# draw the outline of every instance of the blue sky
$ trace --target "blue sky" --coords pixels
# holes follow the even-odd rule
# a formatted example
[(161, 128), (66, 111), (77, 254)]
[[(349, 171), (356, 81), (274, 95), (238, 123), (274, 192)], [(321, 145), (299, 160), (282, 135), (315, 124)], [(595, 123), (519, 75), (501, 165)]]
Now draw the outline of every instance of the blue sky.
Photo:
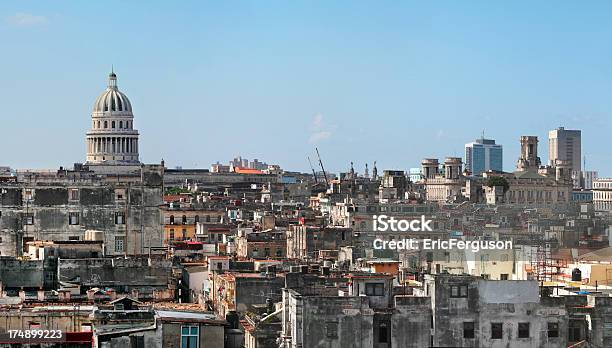
[(54, 168), (84, 161), (84, 134), (89, 127), (92, 102), (104, 89), (111, 64), (115, 65), (119, 88), (128, 95), (134, 108), (136, 128), (141, 132), (141, 160), (150, 164), (164, 158), (169, 166), (206, 167), (218, 160), (225, 162), (236, 155), (282, 164), (285, 169), (309, 171), (307, 156), (313, 157), (317, 145), (328, 168), (333, 171), (348, 170), (351, 160), (361, 172), (365, 162), (377, 161), (379, 170), (413, 168), (425, 157), (463, 156), (463, 145), (482, 133), (504, 145), (504, 169), (512, 171), (519, 153), (519, 135), (539, 135), (541, 160), (547, 161), (547, 131), (558, 126), (583, 130), (583, 154), (587, 156), (587, 169), (598, 169), (603, 176), (612, 175), (610, 144), (612, 104), (612, 2), (500, 1), (373, 2), (369, 1), (141, 1), (1, 1), (0, 22), (2, 81), (0, 88), (0, 164), (20, 168)]

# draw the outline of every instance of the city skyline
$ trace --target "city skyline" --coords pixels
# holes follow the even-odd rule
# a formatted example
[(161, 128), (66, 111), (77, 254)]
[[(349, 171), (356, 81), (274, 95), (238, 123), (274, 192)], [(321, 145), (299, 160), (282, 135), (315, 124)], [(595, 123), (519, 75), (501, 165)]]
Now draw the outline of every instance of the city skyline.
[[(6, 39), (7, 51), (21, 54), (1, 56), (5, 79), (14, 83), (0, 86), (4, 98), (5, 130), (0, 144), (4, 149), (19, 146), (18, 151), (4, 151), (0, 164), (18, 168), (55, 168), (85, 161), (83, 135), (90, 127), (90, 116), (96, 96), (102, 92), (112, 63), (121, 79), (119, 83), (134, 105), (135, 125), (141, 133), (140, 156), (143, 163), (159, 163), (163, 157), (168, 166), (209, 168), (210, 164), (240, 155), (278, 164), (289, 170), (310, 171), (307, 157), (315, 158), (314, 147), (318, 147), (329, 172), (349, 171), (351, 160), (359, 173), (376, 160), (379, 168), (407, 170), (418, 166), (422, 158), (454, 156), (463, 157), (463, 145), (484, 132), (504, 147), (504, 170), (512, 171), (518, 158), (520, 135), (537, 135), (544, 146), (548, 132), (560, 126), (583, 131), (582, 152), (587, 158), (586, 170), (598, 170), (603, 177), (612, 175), (612, 157), (599, 142), (610, 130), (612, 84), (608, 64), (612, 49), (602, 43), (612, 29), (601, 17), (606, 8), (560, 5), (553, 9), (530, 3), (530, 12), (523, 11), (525, 3), (500, 7), (490, 4), (460, 6), (406, 3), (373, 10), (365, 4), (347, 7), (335, 3), (312, 8), (303, 3), (274, 7), (209, 4), (196, 8), (197, 3), (159, 6), (141, 11), (117, 12), (101, 25), (84, 25), (110, 5), (95, 4), (79, 5), (8, 2), (0, 5), (0, 32)], [(577, 29), (566, 24), (567, 18), (592, 18)], [(105, 28), (109, 25), (119, 30), (108, 45)], [(547, 21), (533, 21), (544, 12), (548, 14)], [(497, 40), (496, 34), (508, 35), (508, 42)], [(545, 145), (538, 154), (546, 164)]]

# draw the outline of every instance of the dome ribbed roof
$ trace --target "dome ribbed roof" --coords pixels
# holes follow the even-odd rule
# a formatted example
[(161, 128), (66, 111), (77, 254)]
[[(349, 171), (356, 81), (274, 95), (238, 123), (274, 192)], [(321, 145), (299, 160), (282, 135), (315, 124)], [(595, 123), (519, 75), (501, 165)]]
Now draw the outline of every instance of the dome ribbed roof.
[(109, 76), (109, 81), (107, 89), (96, 99), (93, 109), (93, 112), (132, 112), (131, 104), (129, 100), (126, 95), (119, 91), (116, 84), (117, 78), (113, 71)]

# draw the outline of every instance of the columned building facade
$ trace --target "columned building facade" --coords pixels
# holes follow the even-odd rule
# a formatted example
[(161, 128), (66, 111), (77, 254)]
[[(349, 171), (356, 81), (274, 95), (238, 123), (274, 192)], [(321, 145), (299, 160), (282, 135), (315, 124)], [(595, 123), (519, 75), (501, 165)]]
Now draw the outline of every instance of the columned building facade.
[(86, 135), (87, 157), (86, 165), (108, 165), (139, 164), (138, 131), (134, 129), (132, 107), (130, 102), (126, 95), (119, 91), (117, 84), (117, 75), (113, 71), (109, 76), (107, 89), (96, 99), (92, 113), (92, 126)]

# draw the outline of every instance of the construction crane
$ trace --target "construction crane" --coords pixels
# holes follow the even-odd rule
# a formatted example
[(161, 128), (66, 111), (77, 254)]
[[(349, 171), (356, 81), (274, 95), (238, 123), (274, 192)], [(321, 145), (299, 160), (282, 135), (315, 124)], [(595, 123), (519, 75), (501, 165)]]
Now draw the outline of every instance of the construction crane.
[(307, 157), (312, 171), (315, 183), (315, 185), (318, 184), (318, 178), (316, 174), (315, 170), (309, 157), (309, 156)]
[(315, 148), (316, 150), (320, 165), (324, 176), (325, 184), (328, 185), (328, 182), (326, 173), (319, 153), (318, 148)]

